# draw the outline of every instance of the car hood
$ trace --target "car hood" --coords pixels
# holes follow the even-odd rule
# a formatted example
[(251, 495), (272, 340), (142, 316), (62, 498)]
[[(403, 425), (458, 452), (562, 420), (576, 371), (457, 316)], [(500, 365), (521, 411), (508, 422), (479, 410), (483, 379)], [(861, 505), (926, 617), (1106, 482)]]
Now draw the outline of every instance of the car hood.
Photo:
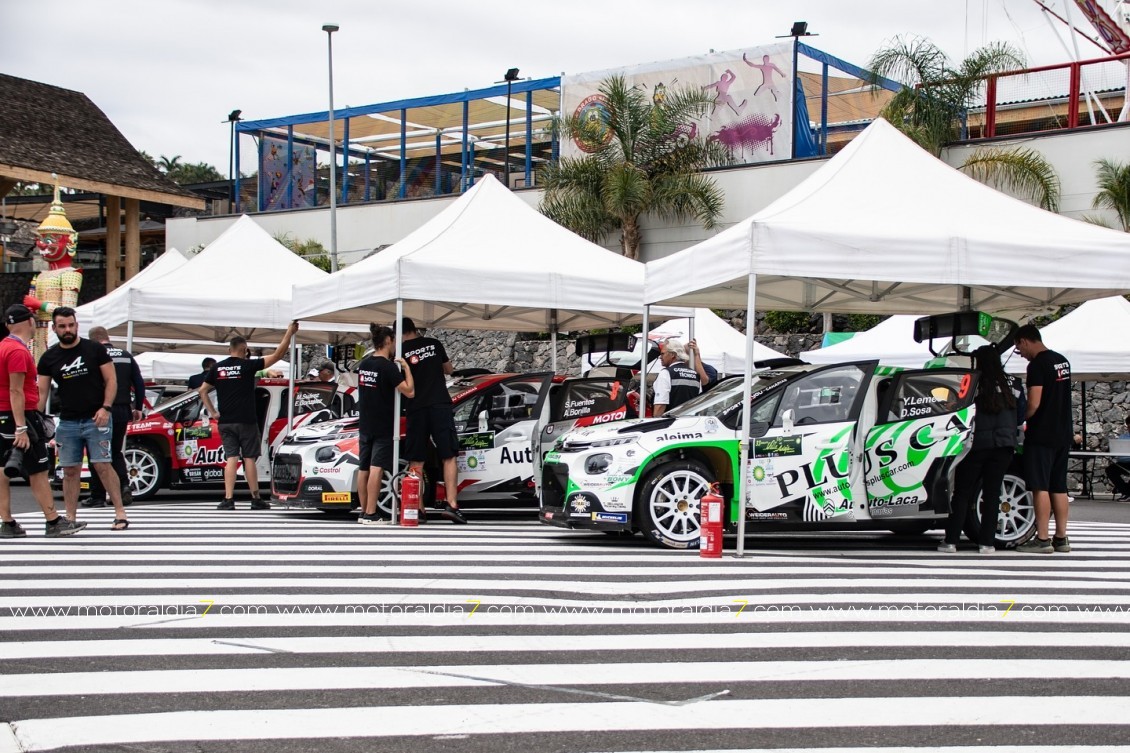
[(287, 441), (306, 443), (335, 438), (357, 431), (358, 419), (354, 416), (341, 419), (304, 426), (294, 431)]
[(715, 417), (688, 416), (668, 417), (626, 420), (603, 426), (589, 427), (570, 432), (561, 438), (562, 446), (590, 446), (594, 443), (610, 442), (632, 436), (638, 436), (642, 439), (655, 439), (664, 440), (680, 438), (690, 439), (698, 438), (717, 431), (721, 425)]

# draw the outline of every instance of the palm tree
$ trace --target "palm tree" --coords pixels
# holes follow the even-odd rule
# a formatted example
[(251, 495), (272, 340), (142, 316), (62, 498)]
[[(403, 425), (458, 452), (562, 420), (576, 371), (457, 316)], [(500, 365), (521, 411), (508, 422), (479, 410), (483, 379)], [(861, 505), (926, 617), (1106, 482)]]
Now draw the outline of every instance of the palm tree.
[(1130, 232), (1130, 163), (1123, 164), (1106, 159), (1102, 159), (1095, 162), (1099, 190), (1094, 197), (1092, 206), (1097, 209), (1103, 208), (1113, 210), (1116, 214), (1124, 231)]
[(986, 75), (1022, 68), (1027, 64), (1023, 54), (1010, 44), (1001, 42), (989, 44), (976, 50), (954, 67), (944, 52), (928, 39), (917, 37), (896, 37), (891, 45), (876, 52), (869, 64), (872, 85), (877, 84), (882, 77), (901, 81), (903, 87), (881, 111), (881, 115), (934, 155), (940, 155), (942, 147), (958, 137), (961, 120), (980, 92)]
[(181, 155), (176, 155), (171, 158), (163, 155), (161, 155), (157, 162), (157, 167), (166, 174), (172, 173), (181, 166)]
[[(960, 137), (962, 123), (969, 108), (975, 104), (987, 75), (1022, 68), (1026, 65), (1023, 54), (1010, 44), (998, 42), (979, 48), (955, 66), (940, 48), (928, 39), (917, 37), (897, 37), (891, 45), (875, 53), (869, 64), (873, 86), (882, 78), (892, 78), (905, 84), (887, 104), (880, 114), (930, 153), (939, 156), (944, 146)], [(1038, 152), (1028, 149), (990, 149), (977, 150), (960, 168), (978, 180), (1015, 193), (1050, 211), (1058, 211), (1060, 192), (1059, 180), (1053, 166)]]
[(976, 180), (1029, 199), (1042, 208), (1052, 212), (1059, 212), (1060, 184), (1059, 178), (1053, 167), (1042, 154), (1034, 150), (1021, 148), (1011, 149), (988, 148), (977, 150), (959, 167)]
[(712, 179), (700, 173), (703, 168), (728, 163), (733, 157), (723, 144), (696, 136), (693, 124), (713, 107), (714, 99), (701, 90), (668, 91), (662, 101), (652, 101), (640, 88), (628, 86), (623, 76), (613, 76), (599, 86), (605, 107), (602, 119), (564, 118), (557, 124), (563, 138), (578, 140), (586, 154), (577, 158), (563, 158), (542, 168), (541, 178), (546, 189), (540, 209), (548, 217), (595, 243), (619, 229), (621, 251), (627, 258), (638, 259), (641, 240), (640, 217), (651, 213), (666, 220), (683, 221), (692, 217), (708, 229), (713, 228), (722, 211), (724, 196)]

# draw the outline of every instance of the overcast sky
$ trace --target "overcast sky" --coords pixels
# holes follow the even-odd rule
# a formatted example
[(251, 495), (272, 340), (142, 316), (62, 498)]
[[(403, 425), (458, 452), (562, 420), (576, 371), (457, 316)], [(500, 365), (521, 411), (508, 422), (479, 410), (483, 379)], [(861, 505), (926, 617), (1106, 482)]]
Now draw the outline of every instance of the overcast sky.
[[(0, 0), (0, 71), (84, 92), (100, 107), (135, 146), (154, 155), (180, 155), (185, 162), (207, 161), (228, 172), (228, 112), (242, 108), (244, 118), (256, 119), (323, 110), (327, 108), (327, 47), (322, 25), (331, 21), (341, 27), (334, 36), (335, 106), (339, 108), (483, 87), (498, 81), (508, 67), (518, 67), (523, 78), (583, 72), (771, 43), (797, 20), (808, 21), (812, 45), (858, 65), (897, 34), (925, 35), (956, 59), (987, 41), (1007, 40), (1017, 45), (1034, 65), (1069, 59), (1034, 0), (776, 0), (584, 0), (515, 3), (433, 0), (412, 3), (371, 0), (97, 0)], [(255, 170), (250, 141), (244, 141), (243, 170)], [(1084, 58), (1099, 56), (1097, 48), (1080, 39), (1080, 50)], [(1062, 14), (1065, 0), (1046, 0)], [(1077, 23), (1092, 32), (1077, 13)]]

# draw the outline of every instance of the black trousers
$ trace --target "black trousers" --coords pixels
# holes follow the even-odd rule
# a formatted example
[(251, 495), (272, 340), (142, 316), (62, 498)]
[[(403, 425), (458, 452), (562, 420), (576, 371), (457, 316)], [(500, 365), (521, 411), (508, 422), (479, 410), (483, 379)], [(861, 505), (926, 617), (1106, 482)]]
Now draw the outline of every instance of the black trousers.
[(1119, 495), (1123, 497), (1130, 496), (1130, 469), (1116, 462), (1107, 466), (1105, 473), (1108, 478)]
[[(125, 439), (128, 425), (132, 418), (132, 408), (128, 405), (113, 405), (112, 410), (112, 449), (111, 464), (118, 476), (122, 487), (128, 486), (127, 470), (124, 458), (124, 451)], [(106, 491), (98, 474), (91, 467), (90, 472), (90, 497), (94, 500), (107, 500)]]
[(958, 544), (966, 518), (979, 490), (981, 494), (980, 515), (980, 546), (994, 546), (999, 513), (1001, 484), (1014, 455), (1014, 448), (1007, 447), (972, 451), (959, 463), (956, 473), (954, 497), (951, 503), (951, 510), (947, 521), (945, 539), (946, 543)]

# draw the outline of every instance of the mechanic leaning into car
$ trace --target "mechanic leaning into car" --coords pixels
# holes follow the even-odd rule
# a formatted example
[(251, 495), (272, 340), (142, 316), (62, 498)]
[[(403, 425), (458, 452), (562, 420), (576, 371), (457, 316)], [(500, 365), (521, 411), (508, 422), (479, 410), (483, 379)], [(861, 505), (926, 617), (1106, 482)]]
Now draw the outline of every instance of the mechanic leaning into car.
[(358, 424), (359, 434), (357, 485), (362, 511), (358, 522), (364, 525), (380, 523), (381, 519), (377, 511), (384, 471), (393, 468), (394, 417), (395, 395), (397, 391), (410, 400), (415, 396), (415, 388), (411, 369), (404, 359), (396, 359), (403, 369), (403, 374), (391, 359), (396, 335), (390, 327), (370, 324), (370, 334), (374, 351), (361, 361), (357, 367), (359, 410)]
[(453, 373), (454, 369), (442, 344), (437, 339), (420, 336), (412, 319), (405, 317), (401, 320), (403, 336), (403, 357), (411, 366), (415, 380), (415, 397), (407, 402), (407, 435), (405, 441), (405, 452), (411, 469), (420, 475), (427, 456), (429, 436), (434, 444), (437, 457), (442, 462), (445, 493), (447, 505), (444, 514), (456, 523), (467, 523), (466, 519), (458, 507), (458, 470), (456, 460), (459, 450), (459, 443), (455, 425), (451, 397), (447, 390), (445, 377)]
[[(700, 394), (703, 386), (711, 381), (704, 367), (694, 339), (685, 345), (680, 340), (668, 339), (663, 344), (660, 356), (661, 370), (657, 376), (654, 385), (654, 401), (653, 416), (658, 417), (662, 415), (668, 410), (684, 403)], [(695, 355), (693, 369), (688, 363), (688, 349)]]
[[(112, 465), (120, 481), (123, 506), (127, 506), (133, 502), (124, 455), (124, 447), (128, 423), (141, 418), (145, 397), (144, 380), (137, 362), (130, 353), (112, 344), (106, 327), (96, 326), (89, 330), (89, 340), (102, 344), (113, 362), (116, 378), (117, 390), (112, 406)], [(95, 473), (90, 476), (90, 498), (82, 503), (85, 507), (103, 507), (106, 503), (106, 492), (100, 476)]]

